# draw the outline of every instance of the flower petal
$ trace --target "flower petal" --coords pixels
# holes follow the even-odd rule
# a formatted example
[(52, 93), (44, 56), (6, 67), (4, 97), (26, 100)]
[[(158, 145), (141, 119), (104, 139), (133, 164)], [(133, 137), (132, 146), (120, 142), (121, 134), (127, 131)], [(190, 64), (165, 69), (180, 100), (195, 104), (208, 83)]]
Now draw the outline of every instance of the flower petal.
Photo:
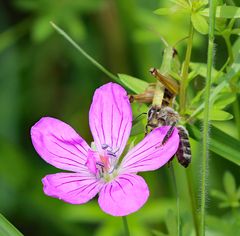
[(179, 145), (179, 137), (177, 129), (175, 127), (171, 136), (165, 144), (161, 146), (162, 141), (170, 127), (171, 126), (165, 126), (163, 127), (157, 128), (150, 132), (144, 139), (128, 152), (126, 156), (124, 157), (120, 168), (119, 168), (121, 173), (126, 172), (135, 173), (141, 171), (149, 171), (154, 170), (159, 168), (165, 164), (173, 157), (177, 150)]
[(87, 158), (88, 151), (90, 148), (86, 142), (67, 124), (61, 121), (54, 118), (48, 117), (44, 117), (39, 120), (31, 129), (31, 136), (34, 147), (38, 153), (45, 161), (58, 168), (66, 170), (78, 172), (81, 171), (88, 171), (88, 169), (85, 165)]
[(102, 188), (100, 192), (98, 201), (100, 206), (103, 211), (111, 215), (116, 216), (124, 216), (132, 213), (140, 209), (144, 205), (148, 198), (149, 194), (148, 186), (147, 185), (143, 178), (134, 174), (122, 174), (112, 181), (108, 183)]
[(91, 174), (88, 175), (80, 173), (56, 173), (58, 174), (46, 175), (42, 180), (44, 187), (44, 193), (49, 196), (54, 197), (69, 203), (74, 204), (80, 204), (88, 202), (91, 199), (98, 193), (101, 188), (103, 184)]
[(96, 90), (93, 99), (89, 114), (89, 120), (90, 126), (92, 133), (98, 152), (102, 153), (103, 146), (108, 147), (111, 152), (115, 153), (118, 158), (123, 151), (129, 136), (132, 124), (132, 114), (130, 104), (127, 95), (126, 91), (120, 86), (116, 84), (112, 83), (107, 84), (102, 86)]

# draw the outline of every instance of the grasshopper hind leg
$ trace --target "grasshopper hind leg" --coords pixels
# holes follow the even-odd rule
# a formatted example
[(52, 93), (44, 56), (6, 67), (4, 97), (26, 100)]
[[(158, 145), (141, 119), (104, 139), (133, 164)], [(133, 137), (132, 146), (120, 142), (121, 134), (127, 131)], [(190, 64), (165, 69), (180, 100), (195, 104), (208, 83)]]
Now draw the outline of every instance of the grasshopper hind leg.
[(176, 155), (179, 163), (186, 168), (190, 164), (191, 160), (191, 149), (190, 145), (188, 132), (185, 127), (181, 126), (178, 126), (177, 128), (179, 133), (180, 139), (178, 150), (177, 149)]

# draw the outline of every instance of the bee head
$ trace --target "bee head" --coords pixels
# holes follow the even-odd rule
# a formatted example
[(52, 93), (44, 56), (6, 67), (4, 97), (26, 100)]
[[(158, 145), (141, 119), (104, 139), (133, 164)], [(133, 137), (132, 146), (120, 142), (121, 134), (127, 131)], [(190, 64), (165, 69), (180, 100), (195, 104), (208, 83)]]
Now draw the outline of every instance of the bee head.
[(159, 109), (161, 108), (157, 106), (153, 106), (149, 109), (148, 114), (148, 126), (152, 127), (153, 128), (157, 127), (159, 126), (159, 122), (158, 117), (161, 109)]

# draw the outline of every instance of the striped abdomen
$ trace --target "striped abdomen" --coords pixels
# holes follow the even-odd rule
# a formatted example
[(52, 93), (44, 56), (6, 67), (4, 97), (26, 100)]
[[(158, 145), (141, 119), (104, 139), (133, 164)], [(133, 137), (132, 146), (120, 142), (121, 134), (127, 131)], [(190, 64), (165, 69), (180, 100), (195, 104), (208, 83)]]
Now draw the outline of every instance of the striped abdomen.
[(180, 140), (178, 149), (176, 153), (177, 158), (180, 164), (186, 167), (190, 164), (191, 160), (191, 150), (190, 145), (188, 132), (185, 127), (181, 126), (177, 126), (178, 132), (179, 132)]

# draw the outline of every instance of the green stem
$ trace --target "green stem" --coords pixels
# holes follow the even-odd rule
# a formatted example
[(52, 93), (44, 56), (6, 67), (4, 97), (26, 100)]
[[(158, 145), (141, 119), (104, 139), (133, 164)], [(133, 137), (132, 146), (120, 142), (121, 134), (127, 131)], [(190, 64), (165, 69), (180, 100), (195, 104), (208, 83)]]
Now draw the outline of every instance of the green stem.
[(180, 92), (179, 96), (180, 96), (179, 100), (180, 104), (180, 114), (184, 114), (186, 107), (186, 91), (188, 75), (189, 65), (191, 57), (192, 47), (193, 41), (193, 37), (194, 29), (192, 24), (190, 20), (189, 33), (187, 47), (186, 53), (185, 60), (183, 64), (182, 73), (182, 77), (180, 85)]
[(191, 167), (187, 169), (185, 173), (186, 173), (188, 188), (191, 204), (192, 215), (193, 219), (194, 226), (195, 228), (196, 236), (199, 236), (199, 223), (198, 219), (197, 210), (196, 201), (193, 188), (191, 183), (193, 178), (192, 177), (191, 171)]
[(75, 48), (86, 58), (94, 65), (100, 70), (112, 79), (118, 82), (118, 83), (122, 83), (121, 82), (116, 75), (113, 74), (99, 63), (86, 52), (69, 36), (60, 28), (55, 24), (52, 22), (50, 22), (50, 23), (57, 32), (61, 35)]
[(130, 236), (128, 224), (126, 216), (123, 216), (122, 218), (124, 227), (125, 235), (126, 236)]
[[(180, 114), (184, 114), (186, 107), (186, 92), (189, 66), (190, 62), (192, 49), (193, 39), (194, 29), (192, 24), (190, 20), (189, 33), (186, 53), (185, 60), (182, 67), (181, 81), (180, 86), (179, 103), (180, 101)], [(195, 229), (196, 233), (197, 236), (199, 235), (199, 226), (197, 216), (197, 212), (194, 193), (192, 188), (191, 183), (192, 178), (190, 178), (190, 175), (187, 170), (186, 176), (187, 174), (187, 179), (188, 189), (191, 201), (191, 206), (194, 224)]]
[(234, 117), (237, 129), (238, 138), (240, 141), (240, 107), (239, 109), (240, 103), (239, 105), (237, 93), (236, 94), (236, 99), (233, 104), (233, 107)]
[(181, 222), (180, 213), (180, 203), (178, 190), (177, 185), (174, 169), (172, 162), (170, 164), (170, 170), (173, 180), (174, 185), (174, 189), (176, 197), (176, 201), (177, 213), (177, 236), (178, 236), (182, 235), (180, 233)]
[(209, 0), (210, 15), (209, 20), (209, 32), (208, 43), (207, 66), (207, 77), (205, 89), (205, 105), (203, 122), (203, 126), (202, 149), (202, 171), (201, 194), (201, 207), (200, 214), (201, 212), (200, 223), (200, 235), (203, 236), (205, 235), (205, 217), (206, 195), (206, 181), (207, 175), (208, 159), (208, 155), (209, 133), (209, 129), (210, 125), (209, 123), (210, 101), (210, 95), (211, 81), (212, 69), (214, 53), (214, 30), (215, 24), (216, 4), (216, 0)]

